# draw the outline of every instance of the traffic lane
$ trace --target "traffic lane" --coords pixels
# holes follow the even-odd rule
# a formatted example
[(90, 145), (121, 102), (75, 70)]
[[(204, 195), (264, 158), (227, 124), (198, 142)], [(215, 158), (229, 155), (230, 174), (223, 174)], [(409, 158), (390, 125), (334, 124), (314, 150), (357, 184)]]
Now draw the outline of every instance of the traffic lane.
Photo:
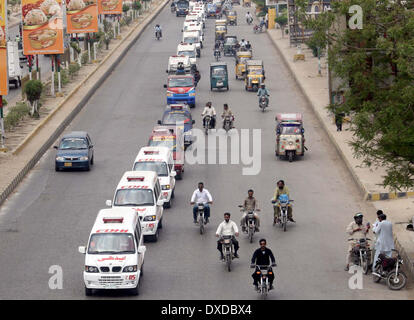
[[(133, 161), (140, 147), (146, 144), (152, 128), (160, 117), (165, 104), (165, 95), (162, 85), (166, 78), (165, 69), (169, 55), (174, 54), (181, 25), (176, 20), (172, 20), (169, 30), (175, 30), (176, 38), (172, 39), (165, 38), (154, 46), (153, 23), (145, 32), (134, 47), (74, 121), (67, 130), (87, 130), (91, 135), (95, 148), (96, 163), (90, 172), (54, 172), (54, 151), (50, 150), (32, 172), (32, 179), (27, 179), (18, 189), (18, 193), (8, 203), (7, 210), (2, 210), (2, 221), (10, 221), (18, 215), (18, 233), (1, 233), (0, 237), (8, 238), (8, 244), (16, 242), (18, 245), (11, 247), (2, 242), (2, 256), (9, 256), (9, 261), (5, 263), (13, 274), (5, 273), (1, 277), (5, 284), (0, 291), (2, 296), (21, 298), (31, 298), (54, 297), (83, 298), (82, 271), (85, 257), (77, 253), (77, 247), (86, 243), (89, 233), (99, 209), (103, 208), (105, 199), (111, 199), (117, 184), (123, 172), (130, 169)], [(63, 291), (50, 291), (44, 279), (48, 277), (47, 270), (51, 264), (58, 264), (63, 267), (65, 280)], [(15, 267), (13, 261), (23, 261), (34, 261), (33, 269), (45, 277), (39, 282), (33, 278), (30, 283), (16, 282), (26, 274), (23, 265)], [(52, 242), (55, 249), (41, 245), (46, 241)], [(30, 242), (25, 242), (25, 237), (31, 238)], [(46, 229), (39, 236), (39, 230)], [(53, 230), (53, 224), (59, 227)], [(39, 174), (34, 173), (39, 169)]]

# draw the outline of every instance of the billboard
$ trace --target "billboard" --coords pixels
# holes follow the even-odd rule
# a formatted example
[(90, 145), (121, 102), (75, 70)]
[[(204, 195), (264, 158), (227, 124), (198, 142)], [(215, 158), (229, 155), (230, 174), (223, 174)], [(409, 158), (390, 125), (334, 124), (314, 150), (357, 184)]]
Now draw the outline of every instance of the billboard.
[(98, 2), (98, 10), (99, 14), (122, 14), (122, 9), (123, 1), (121, 0), (97, 0)]
[(67, 31), (69, 33), (87, 33), (98, 32), (98, 9), (97, 0), (66, 0)]
[(24, 55), (47, 54), (61, 54), (64, 52), (63, 41), (63, 31), (62, 0), (22, 0), (23, 44)]
[(8, 95), (8, 76), (7, 53), (7, 38), (6, 33), (7, 17), (6, 13), (7, 13), (7, 0), (0, 0), (0, 95)]

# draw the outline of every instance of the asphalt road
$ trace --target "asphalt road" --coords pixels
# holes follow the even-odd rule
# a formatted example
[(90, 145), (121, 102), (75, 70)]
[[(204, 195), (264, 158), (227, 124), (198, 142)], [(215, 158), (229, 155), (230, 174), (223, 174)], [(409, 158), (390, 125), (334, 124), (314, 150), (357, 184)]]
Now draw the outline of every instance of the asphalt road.
[[(128, 299), (258, 299), (251, 283), (249, 261), (260, 237), (265, 237), (277, 260), (275, 290), (270, 293), (269, 299), (406, 299), (409, 291), (392, 292), (383, 284), (374, 284), (370, 276), (364, 277), (363, 290), (352, 290), (347, 287), (351, 275), (343, 271), (345, 260), (346, 240), (345, 229), (355, 213), (366, 208), (348, 172), (311, 111), (265, 33), (256, 35), (243, 19), (246, 10), (238, 5), (239, 27), (229, 27), (229, 32), (251, 41), (255, 58), (263, 59), (266, 71), (266, 82), (271, 94), (269, 109), (264, 113), (259, 110), (256, 95), (245, 91), (242, 81), (235, 80), (233, 58), (225, 58), (229, 65), (230, 75), (230, 92), (210, 92), (208, 66), (213, 60), (214, 19), (207, 22), (205, 47), (199, 60), (201, 75), (197, 96), (197, 106), (192, 112), (198, 128), (201, 124), (202, 106), (210, 100), (220, 113), (224, 102), (236, 113), (236, 128), (261, 129), (261, 172), (253, 176), (242, 175), (242, 165), (187, 165), (183, 180), (177, 182), (176, 197), (171, 209), (165, 210), (164, 227), (157, 243), (147, 243), (145, 270), (140, 296), (134, 297), (122, 292), (101, 293), (89, 299), (123, 298)], [(113, 195), (114, 189), (124, 171), (129, 170), (140, 147), (145, 145), (152, 128), (160, 118), (165, 105), (165, 93), (163, 87), (168, 56), (174, 54), (181, 35), (182, 18), (176, 18), (167, 6), (142, 36), (117, 68), (96, 93), (66, 131), (85, 130), (89, 132), (95, 145), (95, 165), (90, 172), (54, 172), (54, 150), (48, 151), (0, 211), (0, 299), (85, 299), (82, 275), (85, 257), (77, 252), (78, 245), (85, 245), (97, 213)], [(228, 273), (219, 259), (214, 233), (226, 210), (232, 212), (234, 220), (239, 223), (241, 214), (236, 206), (245, 198), (248, 188), (253, 188), (262, 208), (262, 227), (253, 244), (249, 243), (245, 235), (240, 235), (240, 259), (234, 260), (232, 272)], [(274, 155), (275, 127), (274, 117), (277, 112), (302, 112), (304, 116), (308, 154), (292, 163), (276, 159)], [(288, 225), (287, 233), (272, 225), (272, 209), (270, 201), (277, 179), (285, 179), (295, 201), (294, 214), (297, 223)], [(202, 237), (192, 222), (190, 198), (199, 181), (203, 181), (214, 197), (211, 221)], [(50, 265), (60, 265), (63, 269), (63, 290), (51, 290), (48, 286)], [(156, 23), (161, 23), (164, 37), (160, 42), (154, 39), (153, 28)], [(215, 148), (210, 146), (207, 152), (216, 152)]]

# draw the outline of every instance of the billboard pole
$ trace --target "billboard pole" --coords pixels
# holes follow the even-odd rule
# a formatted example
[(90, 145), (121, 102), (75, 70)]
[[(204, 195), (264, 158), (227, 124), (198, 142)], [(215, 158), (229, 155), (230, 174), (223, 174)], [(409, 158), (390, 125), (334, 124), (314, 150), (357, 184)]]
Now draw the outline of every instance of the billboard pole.
[(4, 144), (4, 136), (5, 132), (4, 127), (3, 107), (3, 98), (1, 94), (0, 97), (0, 120), (1, 138), (1, 146), (0, 150), (4, 152), (8, 151), (7, 150)]

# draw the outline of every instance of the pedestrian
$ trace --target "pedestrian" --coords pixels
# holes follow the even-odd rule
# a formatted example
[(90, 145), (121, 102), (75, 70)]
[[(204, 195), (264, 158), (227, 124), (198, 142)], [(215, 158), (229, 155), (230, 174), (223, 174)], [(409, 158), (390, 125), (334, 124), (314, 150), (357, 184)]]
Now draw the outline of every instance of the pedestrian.
[(268, 13), (266, 13), (265, 18), (265, 24), (267, 30), (268, 28)]
[(344, 115), (345, 117), (344, 113), (338, 112), (336, 112), (335, 115), (335, 122), (337, 129), (337, 131), (342, 131), (342, 127), (343, 121)]
[(373, 262), (373, 271), (375, 271), (375, 267), (378, 257), (381, 253), (386, 255), (388, 257), (392, 257), (392, 251), (394, 248), (394, 240), (393, 236), (392, 223), (385, 218), (387, 218), (385, 214), (380, 214), (378, 218), (379, 222), (374, 228), (373, 231), (377, 238), (375, 245), (375, 250), (376, 250)]

